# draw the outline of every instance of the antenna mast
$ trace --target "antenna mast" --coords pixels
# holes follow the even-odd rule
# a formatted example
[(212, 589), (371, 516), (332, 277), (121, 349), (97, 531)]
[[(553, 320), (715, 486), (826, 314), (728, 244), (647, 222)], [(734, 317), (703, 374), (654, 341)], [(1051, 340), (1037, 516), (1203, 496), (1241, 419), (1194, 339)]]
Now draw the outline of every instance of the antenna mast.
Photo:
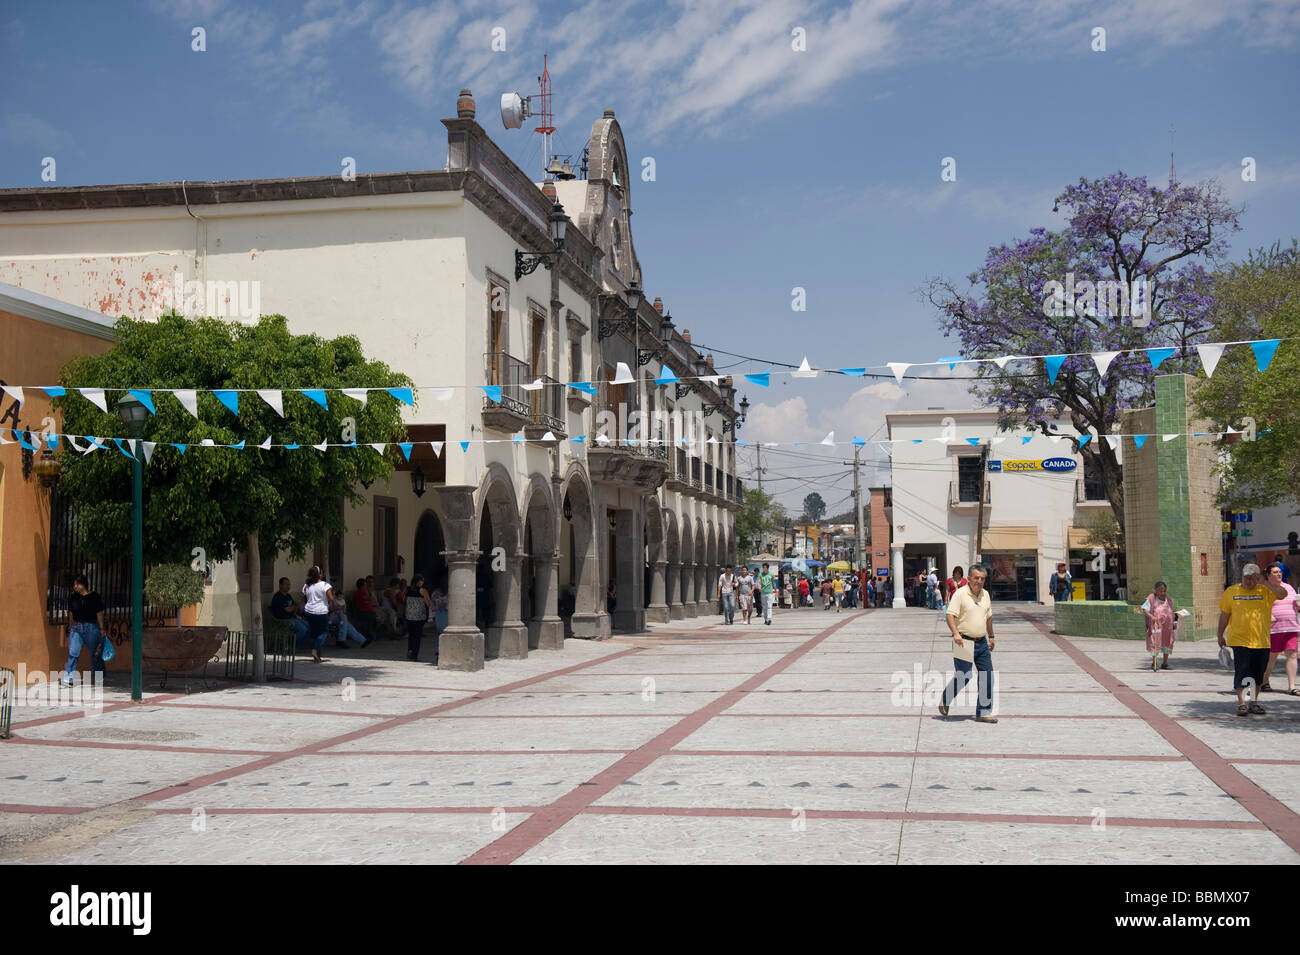
[(539, 78), (541, 109), (541, 124), (534, 130), (542, 135), (542, 164), (544, 172), (549, 169), (552, 156), (551, 149), (552, 145), (551, 137), (555, 130), (551, 100), (551, 93), (549, 73), (547, 65), (547, 54), (544, 54), (544, 69), (542, 74)]

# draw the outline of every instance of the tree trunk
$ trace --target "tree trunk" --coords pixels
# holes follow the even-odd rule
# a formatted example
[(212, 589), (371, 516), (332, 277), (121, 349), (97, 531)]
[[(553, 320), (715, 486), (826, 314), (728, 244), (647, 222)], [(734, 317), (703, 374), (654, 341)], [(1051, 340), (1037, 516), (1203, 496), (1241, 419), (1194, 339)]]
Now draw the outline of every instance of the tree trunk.
[(249, 532), (248, 543), (248, 562), (250, 581), (251, 634), (254, 658), (253, 665), (253, 678), (255, 682), (266, 682), (266, 668), (261, 589), (260, 584), (261, 575), (259, 535), (257, 529)]

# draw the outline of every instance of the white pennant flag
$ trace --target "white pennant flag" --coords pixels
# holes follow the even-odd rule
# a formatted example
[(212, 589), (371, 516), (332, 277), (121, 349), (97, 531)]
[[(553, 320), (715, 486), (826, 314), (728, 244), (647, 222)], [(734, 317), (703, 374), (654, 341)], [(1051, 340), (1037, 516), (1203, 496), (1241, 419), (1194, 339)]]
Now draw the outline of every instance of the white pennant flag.
[(179, 402), (193, 417), (198, 418), (197, 403), (197, 394), (195, 390), (191, 389), (177, 389), (172, 392)]
[(807, 357), (805, 355), (799, 368), (791, 373), (792, 377), (801, 378), (816, 378), (818, 373), (810, 367)]
[(557, 439), (553, 432), (548, 430), (542, 437), (540, 440), (543, 442), (553, 442), (557, 440)]
[(20, 408), (23, 404), (25, 399), (24, 394), (24, 388), (21, 386), (4, 385), (6, 386), (0, 386), (0, 389), (9, 394), (15, 398)]
[[(0, 428), (0, 446), (15, 443), (4, 436), (9, 429), (5, 428)], [(72, 444), (73, 448), (79, 450), (74, 441)], [(71, 442), (71, 437), (69, 437), (69, 441)]]
[(145, 441), (141, 444), (146, 465), (150, 463), (152, 454), (156, 446), (157, 442)]
[(132, 438), (130, 439), (126, 439), (126, 442), (130, 449), (132, 457), (136, 457), (137, 447), (137, 439)]
[(444, 441), (429, 441), (430, 445), (436, 457), (440, 457), (444, 447)]
[(214, 447), (215, 443), (214, 439), (209, 438), (201, 439), (200, 446), (210, 447)]
[(1093, 352), (1092, 356), (1097, 368), (1099, 376), (1104, 377), (1110, 365), (1114, 359), (1121, 352), (1115, 351), (1107, 351), (1094, 353)]
[(368, 397), (368, 389), (362, 388), (355, 388), (353, 389), (342, 389), (342, 394), (359, 401), (365, 407)]
[(609, 383), (613, 385), (631, 384), (635, 382), (629, 367), (626, 363), (622, 362), (617, 363), (615, 378)]
[(271, 446), (271, 438), (269, 435), (257, 446), (263, 450), (269, 450)]
[(1007, 363), (1015, 357), (1013, 356), (1007, 355), (1005, 356), (1001, 356), (993, 359), (994, 362), (1000, 370), (1004, 370)]
[(383, 454), (386, 448), (386, 444), (382, 443), (370, 443), (368, 446), (370, 447), (378, 453)]
[(311, 446), (316, 450), (324, 452), (328, 446), (328, 439), (324, 439), (319, 443)]
[(98, 388), (82, 388), (78, 389), (82, 396), (100, 408), (101, 411), (107, 412), (107, 408), (104, 389)]
[(720, 375), (706, 375), (699, 378), (700, 381), (707, 382), (716, 386), (721, 381), (724, 376)]
[(610, 443), (610, 438), (606, 434), (602, 433), (596, 436), (597, 443), (604, 445)]
[(284, 417), (282, 394), (280, 390), (257, 390), (259, 395), (280, 417)]
[(1197, 350), (1202, 362), (1207, 378), (1212, 376), (1222, 355), (1224, 346), (1221, 344), (1196, 345)]
[(533, 382), (521, 385), (521, 388), (526, 391), (534, 391), (541, 390), (543, 386), (543, 382), (541, 378), (537, 378)]
[(1054, 444), (1058, 444), (1064, 439), (1064, 435), (1051, 435), (1050, 438)]
[(711, 435), (705, 443), (708, 444), (717, 444), (718, 442), (715, 436)]
[(1167, 434), (1163, 435), (1163, 441), (1168, 442), (1175, 439), (1180, 436), (1177, 432), (1172, 434)]
[(990, 444), (993, 446), (999, 445), (1007, 440), (1006, 435), (1001, 437), (995, 437), (990, 440)]
[(1120, 436), (1114, 435), (1104, 435), (1105, 439), (1111, 450), (1115, 450), (1118, 446), (1120, 440)]
[(454, 392), (454, 388), (444, 387), (442, 388), (435, 388), (431, 389), (434, 399), (440, 401), (450, 400), (453, 396)]
[(910, 367), (910, 363), (888, 362), (887, 365), (895, 376), (897, 381), (900, 385), (906, 372)]
[(834, 436), (834, 432), (832, 429), (820, 443), (823, 445), (833, 446), (835, 445)]

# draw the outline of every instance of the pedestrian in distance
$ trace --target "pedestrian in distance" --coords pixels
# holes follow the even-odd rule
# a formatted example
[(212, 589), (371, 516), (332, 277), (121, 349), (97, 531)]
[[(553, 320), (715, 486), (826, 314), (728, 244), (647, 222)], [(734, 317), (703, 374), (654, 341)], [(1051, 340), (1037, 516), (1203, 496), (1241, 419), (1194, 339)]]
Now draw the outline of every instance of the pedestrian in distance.
[(844, 583), (837, 571), (831, 584), (833, 602), (837, 613), (842, 612), (844, 596)]
[(926, 576), (925, 581), (927, 604), (927, 609), (940, 609), (939, 592), (939, 581), (933, 566)]
[(1169, 656), (1175, 643), (1176, 612), (1172, 600), (1168, 598), (1166, 583), (1162, 581), (1155, 584), (1151, 593), (1139, 608), (1145, 617), (1146, 631), (1146, 648), (1151, 657), (1151, 668), (1154, 673), (1157, 669), (1157, 657), (1163, 654), (1161, 669), (1169, 669)]
[(323, 578), (320, 566), (312, 566), (308, 571), (306, 581), (302, 590), (304, 598), (303, 614), (307, 621), (309, 630), (308, 637), (312, 644), (312, 659), (316, 662), (323, 662), (320, 652), (328, 635), (331, 608), (334, 596), (333, 587)]
[(1217, 643), (1221, 647), (1232, 647), (1234, 663), (1234, 687), (1237, 697), (1237, 715), (1264, 714), (1266, 710), (1258, 703), (1258, 695), (1265, 680), (1271, 644), (1272, 605), (1278, 600), (1288, 600), (1288, 592), (1280, 585), (1262, 576), (1258, 564), (1248, 563), (1242, 567), (1242, 581), (1227, 588), (1220, 600)]
[(432, 617), (432, 598), (424, 584), (423, 574), (414, 574), (406, 593), (404, 603), (404, 616), (408, 641), (407, 660), (418, 660), (419, 653), (425, 625)]
[(994, 671), (991, 654), (995, 643), (990, 595), (984, 586), (988, 573), (982, 565), (971, 566), (967, 584), (957, 590), (947, 608), (945, 619), (952, 635), (955, 673), (945, 690), (939, 708), (940, 715), (947, 717), (952, 700), (970, 681), (973, 670), (978, 672), (975, 722), (998, 723), (997, 717), (992, 716)]
[(955, 566), (952, 570), (951, 576), (945, 580), (944, 584), (945, 592), (944, 601), (945, 605), (950, 602), (957, 589), (968, 584), (963, 574), (963, 568), (960, 566)]
[(1068, 601), (1072, 599), (1072, 578), (1065, 563), (1060, 561), (1057, 565), (1056, 573), (1051, 577), (1051, 589), (1055, 601)]
[(90, 653), (93, 683), (95, 673), (103, 675), (106, 671), (103, 655), (105, 641), (103, 615), (105, 604), (99, 594), (90, 588), (86, 574), (79, 574), (74, 578), (73, 593), (69, 599), (69, 624), (64, 643), (68, 648), (68, 656), (64, 672), (59, 681), (61, 686), (70, 687), (74, 686), (73, 675), (77, 669), (82, 649)]
[(800, 606), (808, 606), (811, 602), (809, 581), (806, 575), (801, 575), (798, 585), (799, 602)]
[(1261, 690), (1271, 692), (1270, 677), (1279, 655), (1284, 655), (1289, 695), (1300, 696), (1300, 690), (1296, 689), (1297, 667), (1297, 643), (1300, 638), (1300, 624), (1297, 617), (1297, 608), (1300, 604), (1294, 588), (1286, 582), (1283, 573), (1284, 564), (1275, 562), (1268, 567), (1269, 579), (1275, 584), (1280, 584), (1288, 595), (1288, 599), (1276, 601), (1273, 605), (1270, 638), (1270, 654)]
[(721, 600), (725, 625), (734, 625), (736, 579), (732, 569), (732, 565), (728, 564), (718, 580), (717, 587), (719, 599)]
[(765, 625), (771, 625), (772, 607), (775, 581), (767, 563), (763, 563), (758, 579), (758, 583), (763, 609)]
[(739, 607), (745, 624), (749, 625), (752, 621), (754, 605), (754, 593), (756, 584), (752, 573), (748, 567), (742, 567), (737, 582), (737, 588)]

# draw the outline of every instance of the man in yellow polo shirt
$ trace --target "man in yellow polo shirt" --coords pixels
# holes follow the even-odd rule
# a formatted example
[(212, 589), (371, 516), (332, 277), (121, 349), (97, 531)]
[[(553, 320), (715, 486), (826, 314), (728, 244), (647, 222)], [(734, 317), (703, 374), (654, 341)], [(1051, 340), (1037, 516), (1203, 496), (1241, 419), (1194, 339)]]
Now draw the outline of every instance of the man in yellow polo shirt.
[(974, 662), (954, 656), (954, 675), (944, 692), (939, 709), (941, 715), (947, 717), (952, 700), (971, 679), (973, 669), (978, 671), (976, 714), (975, 721), (983, 723), (998, 723), (997, 718), (991, 715), (993, 707), (993, 670), (991, 657), (994, 641), (990, 595), (984, 587), (988, 570), (978, 564), (970, 568), (967, 584), (957, 589), (948, 605), (945, 618), (953, 637), (955, 651), (966, 646), (968, 641), (974, 644)]
[[(1257, 563), (1243, 565), (1241, 583), (1228, 587), (1219, 602), (1218, 646), (1232, 646), (1234, 661), (1234, 682), (1238, 703), (1237, 714), (1244, 717), (1249, 713), (1264, 714), (1265, 710), (1258, 702), (1258, 695), (1265, 678), (1269, 653), (1273, 602), (1288, 597), (1285, 588), (1262, 576)], [(1249, 704), (1245, 698), (1248, 686), (1251, 690)]]
[(842, 611), (844, 588), (844, 582), (841, 578), (840, 573), (836, 572), (832, 585), (832, 590), (833, 598), (837, 613)]

